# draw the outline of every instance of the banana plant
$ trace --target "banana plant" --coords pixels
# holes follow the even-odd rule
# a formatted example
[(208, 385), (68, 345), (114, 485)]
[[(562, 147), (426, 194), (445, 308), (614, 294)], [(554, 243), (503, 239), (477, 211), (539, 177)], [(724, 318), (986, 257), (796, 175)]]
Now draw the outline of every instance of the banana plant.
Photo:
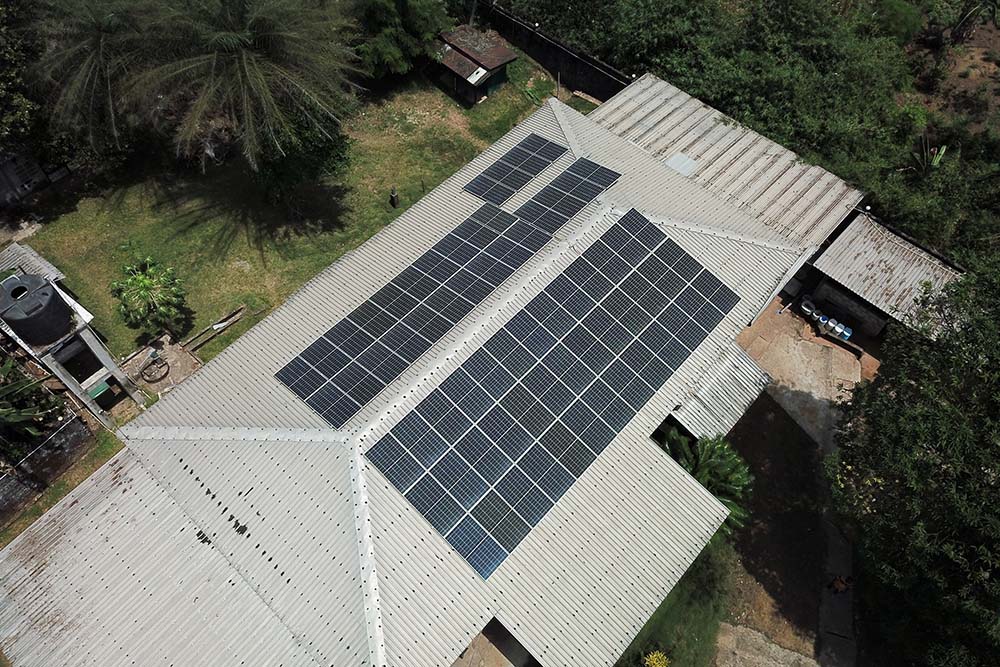
[(55, 408), (54, 400), (41, 389), (41, 384), (44, 379), (36, 379), (26, 376), (17, 369), (13, 358), (7, 358), (0, 366), (0, 425), (14, 434), (40, 435), (41, 431), (38, 427)]

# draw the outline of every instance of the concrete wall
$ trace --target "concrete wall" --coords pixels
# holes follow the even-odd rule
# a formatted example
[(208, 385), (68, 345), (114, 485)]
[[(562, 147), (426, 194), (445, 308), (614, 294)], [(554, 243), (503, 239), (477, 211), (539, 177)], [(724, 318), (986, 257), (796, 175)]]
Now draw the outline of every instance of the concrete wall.
[(854, 330), (873, 337), (879, 335), (885, 327), (888, 318), (858, 296), (841, 287), (832, 280), (824, 279), (813, 293), (813, 300), (826, 315), (831, 309), (835, 318), (843, 322)]

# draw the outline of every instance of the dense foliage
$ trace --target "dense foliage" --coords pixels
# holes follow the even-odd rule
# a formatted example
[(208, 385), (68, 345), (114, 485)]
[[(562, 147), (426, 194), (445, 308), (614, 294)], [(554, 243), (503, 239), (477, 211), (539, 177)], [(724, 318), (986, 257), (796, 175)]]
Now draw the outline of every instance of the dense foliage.
[(753, 477), (747, 464), (730, 443), (721, 436), (702, 438), (695, 442), (673, 429), (667, 434), (666, 447), (673, 458), (693, 477), (729, 510), (729, 515), (721, 530), (725, 535), (745, 525), (748, 515), (744, 505), (752, 490)]
[[(970, 132), (964, 118), (954, 121), (930, 113), (912, 98), (916, 76), (901, 42), (919, 33), (952, 28), (962, 17), (961, 1), (868, 0), (848, 3), (825, 0), (707, 0), (695, 3), (678, 0), (597, 0), (581, 13), (570, 0), (512, 0), (514, 11), (540, 23), (542, 29), (632, 75), (651, 71), (871, 193), (876, 212), (888, 222), (968, 263), (988, 252), (1000, 230), (999, 140), (995, 131)], [(925, 140), (950, 146), (939, 170), (924, 169), (914, 157)], [(918, 28), (919, 8), (930, 11), (930, 22)]]
[(860, 528), (860, 550), (872, 579), (879, 626), (886, 636), (874, 639), (873, 646), (888, 642), (889, 650), (908, 664), (971, 666), (997, 665), (1000, 652), (1000, 374), (1000, 261), (994, 259), (989, 266), (950, 287), (944, 295), (929, 300), (915, 330), (900, 326), (893, 328), (883, 348), (882, 364), (876, 381), (858, 386), (849, 404), (839, 453), (829, 464), (837, 504)]
[(160, 266), (151, 258), (147, 257), (123, 268), (124, 278), (111, 284), (111, 292), (119, 301), (119, 311), (128, 326), (143, 329), (155, 333), (163, 329), (177, 333), (184, 325), (187, 318), (185, 303), (186, 294), (174, 270)]
[(351, 44), (354, 38), (348, 9), (336, 1), (278, 0), (50, 0), (44, 4), (38, 27), (46, 48), (33, 74), (47, 93), (53, 132), (84, 138), (99, 151), (120, 146), (137, 133), (158, 132), (170, 137), (178, 154), (202, 161), (223, 159), (231, 146), (237, 148), (252, 168), (257, 169), (261, 158), (284, 155), (286, 150), (301, 142), (296, 130), (302, 127), (336, 136), (338, 118), (350, 108), (355, 57)]
[(408, 73), (418, 59), (430, 55), (436, 36), (451, 23), (442, 0), (359, 0), (357, 7), (359, 22), (366, 36), (359, 48), (359, 54), (368, 73), (375, 78)]
[(40, 430), (56, 405), (54, 397), (42, 389), (40, 380), (28, 377), (18, 368), (14, 359), (9, 357), (0, 363), (0, 439), (5, 441), (16, 440), (24, 436), (36, 436), (40, 434)]
[(31, 129), (36, 111), (36, 106), (27, 93), (27, 83), (24, 79), (23, 74), (30, 57), (30, 48), (21, 35), (25, 23), (26, 5), (24, 0), (5, 0), (0, 6), (0, 152), (15, 147), (25, 139)]

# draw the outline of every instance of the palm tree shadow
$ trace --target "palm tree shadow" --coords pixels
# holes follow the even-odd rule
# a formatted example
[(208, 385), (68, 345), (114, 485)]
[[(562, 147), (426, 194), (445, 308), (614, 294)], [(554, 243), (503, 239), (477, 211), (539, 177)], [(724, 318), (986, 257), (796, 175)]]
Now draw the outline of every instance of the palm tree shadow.
[(311, 183), (301, 185), (280, 201), (271, 201), (250, 171), (239, 164), (226, 164), (201, 174), (193, 173), (187, 174), (167, 171), (154, 174), (148, 182), (151, 210), (171, 220), (174, 236), (179, 237), (208, 227), (208, 247), (213, 258), (223, 258), (230, 252), (234, 244), (244, 239), (265, 258), (264, 249), (297, 236), (307, 236), (343, 228), (348, 210), (345, 203), (346, 188), (337, 183)]

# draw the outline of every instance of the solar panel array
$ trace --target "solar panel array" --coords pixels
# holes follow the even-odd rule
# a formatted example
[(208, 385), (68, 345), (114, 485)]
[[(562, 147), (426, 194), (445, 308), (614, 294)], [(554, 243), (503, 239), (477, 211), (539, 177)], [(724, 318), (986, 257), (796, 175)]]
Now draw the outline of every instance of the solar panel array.
[(367, 457), (484, 579), (488, 577), (737, 303), (740, 297), (633, 209), (620, 220), (365, 453)]
[[(543, 220), (521, 220), (488, 202), (366, 301), (274, 375), (334, 427), (341, 427), (547, 243), (555, 231), (569, 219), (561, 213)], [(586, 179), (576, 176), (562, 186), (572, 189), (559, 195), (578, 212), (617, 178), (618, 174), (581, 158), (555, 180), (572, 171), (589, 175)]]
[(512, 196), (557, 159), (567, 152), (567, 148), (532, 133), (520, 142), (466, 185), (463, 189), (499, 206)]

